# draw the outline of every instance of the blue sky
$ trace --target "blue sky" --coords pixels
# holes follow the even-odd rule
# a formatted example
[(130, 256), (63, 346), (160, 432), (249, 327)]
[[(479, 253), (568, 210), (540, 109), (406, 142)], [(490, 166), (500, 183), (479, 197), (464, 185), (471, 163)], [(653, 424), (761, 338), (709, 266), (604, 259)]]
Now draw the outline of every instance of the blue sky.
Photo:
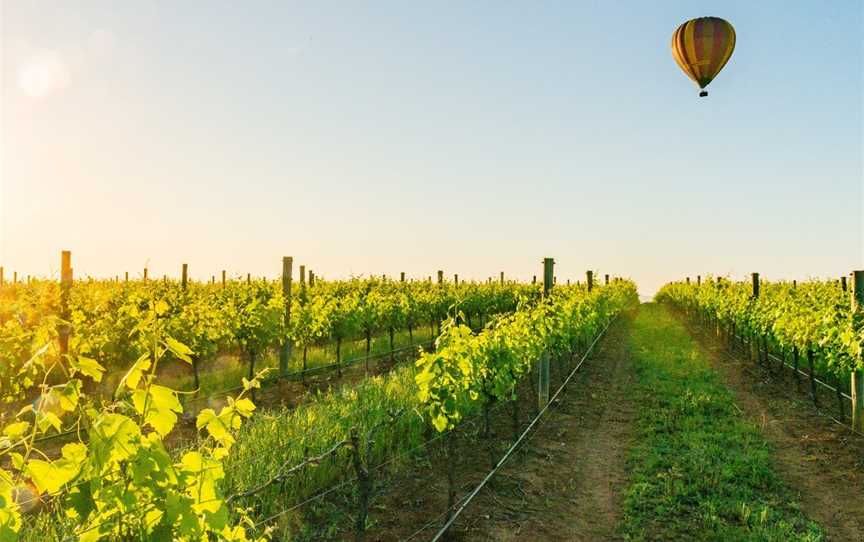
[[(36, 2), (2, 2), (2, 161), (0, 176), (0, 264), (26, 275), (55, 273), (61, 249), (72, 249), (75, 273), (111, 276), (149, 266), (153, 275), (176, 274), (184, 261), (200, 279), (220, 271), (277, 275), (282, 255), (290, 255), (328, 277), (380, 273), (428, 276), (440, 268), (479, 280), (503, 271), (525, 279), (538, 272), (542, 256), (556, 257), (559, 280), (581, 278), (587, 268), (635, 278), (645, 293), (683, 275), (762, 272), (765, 278), (835, 276), (864, 265), (863, 9), (861, 2), (365, 2)], [(679, 23), (705, 14), (723, 17), (736, 27), (736, 53), (703, 98), (673, 62), (668, 41)]]

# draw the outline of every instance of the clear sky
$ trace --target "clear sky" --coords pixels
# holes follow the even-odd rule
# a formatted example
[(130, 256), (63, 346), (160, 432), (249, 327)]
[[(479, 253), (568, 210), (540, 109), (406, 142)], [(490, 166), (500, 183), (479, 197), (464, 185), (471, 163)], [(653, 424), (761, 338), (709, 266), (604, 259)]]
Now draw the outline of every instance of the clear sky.
[[(72, 249), (76, 275), (138, 274), (148, 264), (152, 275), (177, 274), (183, 261), (199, 279), (221, 271), (276, 276), (284, 254), (328, 277), (383, 273), (425, 277), (440, 269), (480, 280), (503, 271), (526, 280), (539, 271), (542, 256), (555, 257), (559, 280), (582, 278), (586, 268), (635, 278), (644, 294), (685, 275), (762, 272), (766, 278), (833, 276), (864, 266), (864, 140), (862, 122), (864, 83), (862, 1), (461, 2), (89, 2), (2, 1), (2, 159), (0, 183), (0, 265), (23, 274), (57, 274), (60, 249)], [(679, 23), (706, 14), (723, 17), (736, 27), (738, 47), (704, 99), (671, 59), (670, 37)]]

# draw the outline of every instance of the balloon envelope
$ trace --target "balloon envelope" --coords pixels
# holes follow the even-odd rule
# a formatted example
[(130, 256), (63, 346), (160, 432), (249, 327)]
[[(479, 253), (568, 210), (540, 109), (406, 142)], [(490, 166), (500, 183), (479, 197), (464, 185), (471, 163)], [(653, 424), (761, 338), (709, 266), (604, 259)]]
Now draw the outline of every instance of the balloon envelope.
[(716, 76), (726, 64), (731, 56), (735, 46), (736, 37), (734, 29), (731, 24), (721, 18), (713, 17), (703, 17), (688, 21), (679, 26), (673, 34), (671, 45), (673, 58), (679, 66), (699, 87), (704, 89)]

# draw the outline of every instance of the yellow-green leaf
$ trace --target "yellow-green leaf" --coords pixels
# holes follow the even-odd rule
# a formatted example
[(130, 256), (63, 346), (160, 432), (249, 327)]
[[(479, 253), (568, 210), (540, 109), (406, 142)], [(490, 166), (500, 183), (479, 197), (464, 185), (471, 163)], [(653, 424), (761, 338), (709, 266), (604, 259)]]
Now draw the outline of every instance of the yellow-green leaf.
[(26, 421), (21, 421), (9, 425), (4, 428), (3, 434), (13, 440), (18, 439), (26, 433), (30, 427), (30, 423)]
[(100, 382), (105, 371), (104, 367), (102, 366), (94, 359), (79, 355), (79, 356), (73, 358), (72, 367), (83, 374), (92, 378), (96, 382)]
[(170, 337), (166, 337), (165, 343), (169, 351), (170, 351), (178, 358), (186, 362), (191, 364), (192, 362), (191, 356), (194, 354), (192, 350), (184, 344)]

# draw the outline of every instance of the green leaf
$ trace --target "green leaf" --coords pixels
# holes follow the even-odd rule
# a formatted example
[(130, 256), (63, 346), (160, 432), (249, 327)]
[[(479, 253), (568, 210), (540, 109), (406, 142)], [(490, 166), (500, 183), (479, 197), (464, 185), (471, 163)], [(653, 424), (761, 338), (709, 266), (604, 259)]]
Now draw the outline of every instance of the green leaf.
[(26, 421), (16, 422), (5, 427), (3, 431), (3, 434), (13, 440), (17, 440), (27, 432), (30, 427), (30, 423)]
[(212, 409), (208, 408), (200, 411), (196, 421), (196, 428), (200, 430), (202, 428), (206, 426), (212, 419), (216, 418), (216, 412)]
[(174, 390), (163, 386), (154, 385), (148, 390), (136, 390), (132, 397), (134, 407), (139, 414), (145, 416), (145, 424), (149, 424), (163, 437), (170, 433), (177, 421), (177, 413), (183, 412)]
[(165, 337), (165, 343), (170, 352), (180, 359), (190, 364), (192, 363), (191, 357), (194, 353), (191, 349), (184, 344), (170, 337)]
[(229, 430), (233, 413), (233, 409), (225, 417), (225, 409), (218, 417), (212, 409), (204, 409), (199, 415), (196, 424), (199, 430), (203, 427), (214, 440), (226, 447), (230, 447), (234, 442)]
[(120, 462), (135, 454), (140, 445), (141, 430), (131, 418), (118, 414), (105, 414), (90, 428), (90, 445), (93, 451), (94, 461), (96, 465), (100, 467), (108, 463)]
[(24, 468), (41, 494), (54, 494), (70, 481), (76, 477), (87, 455), (87, 446), (81, 443), (71, 443), (63, 446), (61, 459), (51, 462), (40, 460), (30, 460)]
[(155, 307), (155, 311), (157, 316), (161, 316), (167, 313), (170, 307), (166, 301), (160, 299), (160, 300), (156, 302)]
[(68, 382), (60, 391), (58, 398), (60, 407), (67, 412), (71, 412), (75, 410), (78, 404), (80, 395), (81, 381), (76, 379), (73, 379)]
[(128, 388), (133, 390), (137, 388), (144, 373), (146, 371), (152, 366), (148, 352), (140, 356), (132, 366), (123, 378), (119, 386), (121, 389), (125, 384)]
[(260, 388), (260, 382), (257, 378), (250, 381), (243, 376), (242, 381), (244, 391), (248, 391), (254, 388)]
[(101, 382), (103, 374), (105, 371), (104, 367), (99, 364), (96, 360), (84, 356), (80, 356), (73, 357), (71, 364), (74, 369), (83, 374), (92, 378), (96, 382)]
[(36, 424), (40, 432), (46, 432), (49, 427), (53, 427), (57, 432), (60, 432), (62, 425), (61, 421), (53, 412), (40, 412), (37, 413)]
[(240, 415), (247, 418), (251, 416), (256, 407), (252, 401), (246, 398), (241, 398), (234, 403), (234, 407)]

